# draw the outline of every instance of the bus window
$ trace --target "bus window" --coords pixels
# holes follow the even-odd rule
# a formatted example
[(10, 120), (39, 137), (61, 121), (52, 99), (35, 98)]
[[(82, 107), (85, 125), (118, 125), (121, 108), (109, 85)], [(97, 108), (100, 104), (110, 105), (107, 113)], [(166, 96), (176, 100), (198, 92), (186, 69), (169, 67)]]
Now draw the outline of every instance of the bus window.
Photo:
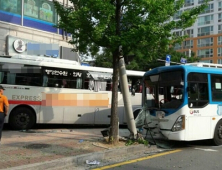
[(89, 72), (90, 77), (89, 78), (88, 89), (90, 90), (94, 90), (95, 92), (102, 91), (111, 91), (112, 87), (111, 83), (112, 75), (113, 74), (101, 72), (97, 72), (93, 71), (95, 72)]
[(43, 75), (43, 87), (47, 87), (48, 85), (48, 76), (47, 75)]
[(211, 83), (212, 99), (214, 101), (222, 101), (222, 76), (220, 75), (211, 75)]
[(0, 84), (2, 84), (4, 77), (4, 72), (0, 72)]
[(141, 84), (142, 80), (143, 79), (136, 77), (132, 76), (128, 76), (128, 84), (130, 84), (130, 89), (133, 94), (135, 90), (135, 93), (142, 93), (142, 82)]
[(41, 67), (35, 66), (29, 66), (21, 64), (9, 64), (3, 63), (1, 66), (0, 78), (2, 84), (21, 85), (34, 86), (41, 86)]
[(82, 71), (77, 71), (69, 69), (50, 68), (49, 68), (44, 68), (43, 71), (43, 86), (46, 87), (52, 87), (65, 88), (69, 88), (82, 89), (83, 87), (83, 76), (84, 72)]
[(188, 94), (188, 103), (189, 107), (195, 108), (199, 107), (203, 107), (209, 102), (208, 87), (207, 78), (207, 74), (203, 73), (189, 73), (188, 76), (188, 90), (187, 88)]

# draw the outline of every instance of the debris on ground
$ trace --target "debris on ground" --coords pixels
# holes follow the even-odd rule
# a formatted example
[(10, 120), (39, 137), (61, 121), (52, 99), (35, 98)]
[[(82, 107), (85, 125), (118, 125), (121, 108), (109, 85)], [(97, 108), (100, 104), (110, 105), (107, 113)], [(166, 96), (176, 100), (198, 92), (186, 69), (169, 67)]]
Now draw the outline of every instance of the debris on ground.
[(92, 161), (86, 160), (86, 164), (91, 165), (99, 165), (101, 163), (98, 161), (94, 160)]

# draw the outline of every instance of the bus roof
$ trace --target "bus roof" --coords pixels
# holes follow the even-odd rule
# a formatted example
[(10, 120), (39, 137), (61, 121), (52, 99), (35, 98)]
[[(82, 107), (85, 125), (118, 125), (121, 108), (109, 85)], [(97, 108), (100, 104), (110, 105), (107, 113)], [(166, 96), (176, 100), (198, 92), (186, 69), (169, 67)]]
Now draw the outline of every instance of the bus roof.
[(199, 63), (198, 63), (188, 63), (190, 64), (180, 65), (164, 66), (158, 67), (146, 72), (144, 75), (145, 76), (147, 76), (161, 73), (162, 72), (170, 71), (181, 70), (186, 70), (187, 73), (192, 72), (207, 73), (222, 74), (222, 65), (218, 64)]
[[(17, 55), (19, 56), (0, 56), (0, 62), (6, 63), (19, 64), (29, 65), (36, 66), (51, 67), (69, 69), (81, 70), (90, 71), (94, 71), (112, 73), (114, 69), (110, 68), (97, 67), (89, 66), (81, 66), (79, 62), (75, 61), (62, 59), (58, 59), (43, 57), (36, 57), (21, 55)], [(128, 70), (126, 71), (128, 76), (132, 75), (137, 76), (143, 76), (145, 72), (144, 71), (140, 71)]]

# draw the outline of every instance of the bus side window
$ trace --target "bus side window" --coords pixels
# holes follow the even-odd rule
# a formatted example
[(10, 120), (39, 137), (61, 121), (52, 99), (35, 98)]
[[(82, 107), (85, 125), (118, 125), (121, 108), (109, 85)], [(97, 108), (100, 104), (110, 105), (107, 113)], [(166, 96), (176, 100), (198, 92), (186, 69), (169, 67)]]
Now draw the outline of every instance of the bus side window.
[(211, 83), (212, 99), (214, 101), (222, 101), (222, 82), (221, 84), (222, 80), (222, 76), (218, 75), (212, 75), (211, 78)]
[(0, 72), (0, 84), (4, 84), (1, 82), (3, 82), (5, 73), (4, 72)]
[(48, 85), (48, 76), (47, 75), (43, 75), (43, 87), (47, 87)]
[(76, 81), (76, 87), (77, 89), (81, 89), (82, 87), (82, 79), (81, 78), (77, 78)]

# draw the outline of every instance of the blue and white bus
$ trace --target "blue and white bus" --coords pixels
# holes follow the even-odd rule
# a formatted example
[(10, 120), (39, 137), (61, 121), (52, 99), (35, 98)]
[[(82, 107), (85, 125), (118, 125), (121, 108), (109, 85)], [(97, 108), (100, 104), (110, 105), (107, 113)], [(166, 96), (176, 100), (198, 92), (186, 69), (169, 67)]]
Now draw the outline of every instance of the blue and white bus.
[(148, 110), (150, 114), (149, 127), (153, 132), (157, 132), (163, 135), (170, 140), (183, 141), (188, 141), (212, 139), (215, 145), (222, 145), (222, 65), (217, 64), (199, 63), (192, 63), (184, 65), (165, 66), (152, 69), (144, 74), (144, 86), (147, 88), (143, 88), (143, 104)]

